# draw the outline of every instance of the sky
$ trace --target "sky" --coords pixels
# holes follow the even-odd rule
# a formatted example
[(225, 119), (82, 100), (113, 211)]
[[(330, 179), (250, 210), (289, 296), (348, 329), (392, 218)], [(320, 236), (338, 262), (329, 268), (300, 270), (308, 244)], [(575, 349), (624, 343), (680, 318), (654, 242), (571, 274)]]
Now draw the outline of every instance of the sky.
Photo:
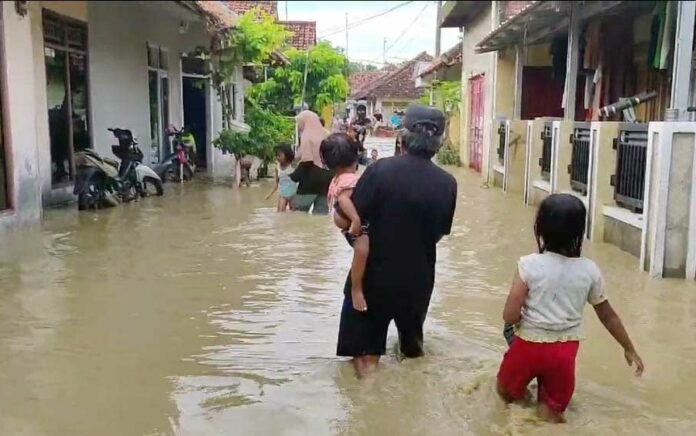
[[(386, 37), (386, 62), (398, 63), (414, 57), (422, 51), (426, 51), (432, 55), (435, 51), (436, 13), (436, 1), (413, 1), (386, 14), (358, 25), (362, 20), (381, 13), (404, 3), (404, 1), (278, 1), (278, 13), (281, 20), (286, 19), (286, 5), (289, 20), (317, 21), (318, 40), (327, 40), (337, 47), (345, 48), (346, 44), (345, 26), (346, 12), (348, 16), (348, 56), (350, 60), (382, 65), (384, 41)], [(441, 44), (443, 53), (458, 42), (459, 29), (442, 29)]]

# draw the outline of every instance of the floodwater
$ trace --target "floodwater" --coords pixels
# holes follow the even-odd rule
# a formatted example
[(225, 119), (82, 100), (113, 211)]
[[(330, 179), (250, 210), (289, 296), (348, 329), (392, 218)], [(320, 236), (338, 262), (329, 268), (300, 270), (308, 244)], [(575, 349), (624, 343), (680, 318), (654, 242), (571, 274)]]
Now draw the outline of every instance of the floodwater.
[(395, 331), (390, 332), (387, 354), (376, 378), (358, 382), (348, 361), (334, 356), (342, 287), (352, 252), (326, 217), (274, 213), (274, 203), (262, 201), (270, 185), (263, 183), (241, 190), (202, 181), (167, 187), (166, 195), (110, 210), (79, 213), (71, 209), (48, 211), (41, 231), (18, 233), (3, 241), (0, 251), (0, 435), (392, 435), (595, 434), (696, 435), (696, 285), (682, 281), (651, 280), (636, 269), (636, 259), (606, 244), (589, 244), (585, 252), (603, 268), (612, 301), (627, 325), (648, 368), (640, 380), (626, 366), (620, 349), (587, 309), (587, 338), (579, 354), (577, 391), (567, 415), (568, 424), (554, 426), (537, 421), (532, 405), (505, 406), (496, 398), (493, 382), (505, 345), (500, 333), (502, 307), (518, 256), (534, 251), (531, 229), (533, 210), (522, 206), (520, 199), (480, 186), (479, 179), (466, 170), (453, 170), (461, 186), (453, 231), (439, 246), (436, 287), (427, 324), (426, 358), (402, 362), (397, 355)]

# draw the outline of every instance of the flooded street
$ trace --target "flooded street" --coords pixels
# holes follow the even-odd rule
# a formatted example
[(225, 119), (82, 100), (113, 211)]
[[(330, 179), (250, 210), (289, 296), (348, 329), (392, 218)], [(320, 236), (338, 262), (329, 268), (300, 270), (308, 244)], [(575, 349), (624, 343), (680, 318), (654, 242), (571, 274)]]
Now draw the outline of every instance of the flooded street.
[(71, 208), (48, 211), (41, 231), (20, 233), (1, 243), (0, 266), (0, 435), (391, 435), (588, 434), (696, 434), (696, 410), (693, 393), (696, 386), (696, 285), (689, 281), (651, 280), (637, 270), (636, 259), (606, 244), (588, 244), (585, 254), (595, 259), (604, 272), (612, 303), (624, 320), (648, 368), (643, 378), (637, 380), (626, 366), (620, 349), (587, 308), (587, 339), (579, 351), (577, 392), (567, 414), (568, 424), (555, 427), (537, 422), (533, 406), (504, 406), (495, 395), (493, 382), (505, 345), (500, 333), (502, 308), (518, 257), (533, 251), (532, 209), (523, 207), (518, 197), (507, 197), (500, 190), (482, 188), (478, 177), (463, 169), (454, 171), (460, 186), (453, 233), (439, 244), (436, 285), (426, 329), (426, 358), (399, 362), (394, 329), (390, 333), (387, 355), (375, 380), (359, 383), (346, 360), (334, 356), (342, 287), (353, 252), (326, 217), (275, 213), (274, 201), (262, 201), (271, 185), (265, 182), (240, 190), (201, 181), (182, 186), (167, 186), (166, 195), (111, 210), (79, 213)]

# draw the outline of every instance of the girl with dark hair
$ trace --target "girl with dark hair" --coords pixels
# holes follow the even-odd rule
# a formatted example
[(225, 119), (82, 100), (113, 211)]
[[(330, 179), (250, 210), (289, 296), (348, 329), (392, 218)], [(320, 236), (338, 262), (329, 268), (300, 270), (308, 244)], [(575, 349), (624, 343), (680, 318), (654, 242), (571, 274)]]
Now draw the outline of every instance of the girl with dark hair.
[(546, 198), (539, 207), (534, 228), (539, 253), (521, 257), (502, 316), (506, 324), (515, 326), (515, 335), (501, 365), (497, 378), (498, 393), (507, 401), (521, 400), (525, 397), (527, 385), (534, 379), (538, 380), (539, 413), (542, 418), (554, 422), (564, 422), (563, 414), (572, 397), (575, 385), (575, 363), (580, 341), (583, 337), (582, 328), (583, 307), (587, 303), (591, 304), (603, 325), (622, 347), (627, 364), (636, 364), (636, 375), (642, 375), (644, 365), (620, 319), (608, 301), (601, 273), (594, 262), (581, 256), (585, 228), (586, 208), (581, 200), (571, 194), (555, 194)]
[(363, 226), (361, 219), (351, 198), (354, 189), (358, 180), (357, 167), (359, 152), (356, 144), (346, 134), (336, 133), (326, 138), (322, 143), (320, 149), (320, 154), (325, 165), (335, 173), (328, 190), (328, 201), (329, 209), (333, 216), (334, 223), (342, 230), (354, 250), (354, 255), (350, 274), (352, 283), (351, 295), (354, 309), (363, 312), (367, 310), (367, 306), (363, 291), (363, 278), (369, 250), (368, 225)]
[(297, 183), (293, 181), (290, 177), (294, 170), (292, 166), (295, 156), (293, 149), (288, 145), (281, 145), (276, 148), (277, 167), (276, 165), (275, 184), (274, 189), (270, 192), (266, 198), (267, 201), (277, 190), (279, 193), (277, 208), (277, 212), (285, 212), (291, 206), (291, 202), (297, 191)]

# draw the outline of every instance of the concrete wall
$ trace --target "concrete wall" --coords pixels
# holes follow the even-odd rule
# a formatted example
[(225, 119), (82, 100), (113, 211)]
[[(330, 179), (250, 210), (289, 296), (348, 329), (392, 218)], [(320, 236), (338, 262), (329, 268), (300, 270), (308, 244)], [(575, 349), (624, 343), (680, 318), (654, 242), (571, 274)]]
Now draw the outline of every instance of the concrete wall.
[(41, 217), (41, 188), (38, 177), (39, 172), (38, 143), (35, 114), (37, 110), (34, 94), (34, 65), (32, 57), (27, 55), (32, 52), (32, 35), (29, 16), (21, 17), (16, 13), (14, 2), (2, 2), (1, 8), (2, 20), (2, 40), (0, 70), (0, 76), (2, 95), (3, 127), (6, 154), (8, 186), (11, 209), (0, 212), (0, 232), (5, 232), (19, 226), (37, 224)]
[[(46, 77), (43, 53), (44, 48), (41, 15), (43, 8), (86, 22), (88, 29), (89, 92), (90, 108), (90, 132), (94, 149), (102, 155), (111, 156), (111, 149), (114, 139), (108, 127), (130, 128), (138, 139), (147, 163), (152, 162), (154, 153), (151, 146), (147, 57), (147, 45), (152, 44), (168, 50), (169, 106), (169, 122), (177, 126), (183, 126), (183, 117), (180, 58), (182, 53), (190, 51), (199, 46), (209, 47), (210, 37), (201, 19), (172, 2), (134, 2), (112, 1), (107, 2), (45, 1), (30, 3), (34, 61), (36, 66), (35, 77), (37, 111), (35, 115), (40, 146), (41, 175), (44, 203), (49, 205), (72, 199), (72, 187), (53, 189), (51, 185), (51, 165), (46, 93)], [(204, 145), (208, 150), (209, 173), (218, 176), (232, 176), (234, 161), (231, 155), (224, 155), (209, 143)], [(209, 139), (214, 139), (222, 128), (221, 110), (215, 91), (211, 89), (208, 109), (210, 118)], [(239, 91), (237, 97), (238, 119), (243, 120), (243, 90), (241, 68), (238, 73)], [(187, 30), (182, 34), (179, 30), (181, 21), (189, 22)]]
[[(485, 10), (469, 23), (466, 23), (463, 29), (462, 48), (463, 61), (461, 82), (462, 86), (461, 115), (461, 141), (460, 156), (463, 164), (467, 166), (470, 164), (469, 126), (470, 112), (470, 89), (469, 79), (480, 74), (484, 74), (485, 80), (484, 89), (485, 111), (484, 124), (484, 132), (491, 132), (494, 95), (494, 66), (496, 53), (475, 54), (475, 45), (493, 30), (494, 20), (491, 7), (487, 6)], [(488, 165), (491, 140), (491, 135), (485, 134), (483, 146), (482, 179), (487, 182), (489, 173)]]

